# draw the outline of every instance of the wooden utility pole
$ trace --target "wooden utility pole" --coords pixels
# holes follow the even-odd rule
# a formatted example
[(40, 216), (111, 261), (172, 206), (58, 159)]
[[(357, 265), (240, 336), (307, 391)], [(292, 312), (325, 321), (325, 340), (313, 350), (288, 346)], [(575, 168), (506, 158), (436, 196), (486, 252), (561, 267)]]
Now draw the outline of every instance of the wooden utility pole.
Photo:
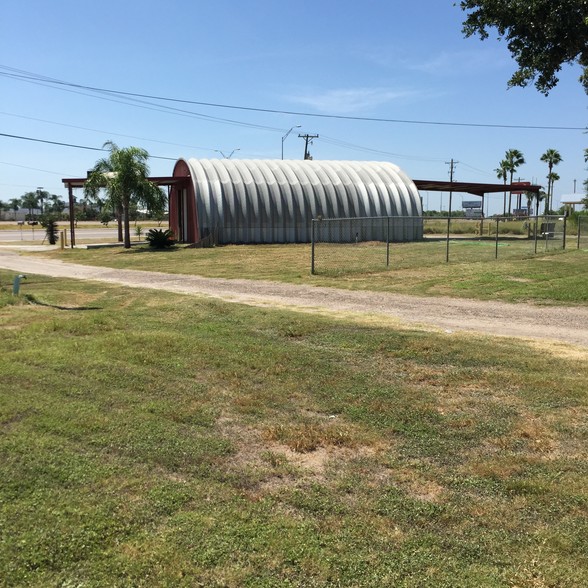
[(305, 139), (305, 145), (304, 160), (308, 160), (312, 159), (312, 158), (308, 150), (309, 143), (310, 144), (312, 144), (312, 140), (316, 138), (320, 138), (318, 134), (314, 135), (304, 134), (299, 134), (298, 137), (301, 138)]

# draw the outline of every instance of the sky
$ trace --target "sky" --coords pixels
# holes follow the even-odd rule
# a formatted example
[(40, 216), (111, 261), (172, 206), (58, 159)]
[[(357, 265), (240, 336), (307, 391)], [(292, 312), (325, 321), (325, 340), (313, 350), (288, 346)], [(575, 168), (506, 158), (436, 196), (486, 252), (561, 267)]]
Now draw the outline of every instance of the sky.
[[(82, 177), (106, 153), (100, 150), (106, 141), (147, 149), (152, 176), (170, 176), (177, 158), (207, 158), (280, 159), (303, 159), (305, 142), (298, 134), (319, 135), (309, 147), (313, 159), (389, 161), (401, 167), (412, 179), (447, 180), (453, 159), (455, 181), (498, 182), (495, 171), (508, 148), (521, 150), (527, 162), (516, 172), (515, 179), (546, 185), (547, 166), (539, 158), (548, 148), (558, 149), (564, 161), (555, 169), (561, 178), (555, 185), (555, 205), (576, 191), (578, 199), (588, 173), (584, 159), (587, 96), (578, 81), (579, 66), (563, 66), (559, 84), (546, 98), (533, 87), (508, 89), (507, 82), (517, 67), (503, 40), (464, 38), (461, 29), (465, 15), (453, 0), (423, 0), (412, 2), (329, 0), (103, 0), (99, 3), (88, 0), (3, 0), (0, 21), (0, 200), (7, 202), (39, 187), (65, 198), (67, 193), (60, 179)], [(422, 192), (425, 209), (447, 208), (447, 194)], [(502, 193), (487, 198), (490, 215), (502, 209)]]

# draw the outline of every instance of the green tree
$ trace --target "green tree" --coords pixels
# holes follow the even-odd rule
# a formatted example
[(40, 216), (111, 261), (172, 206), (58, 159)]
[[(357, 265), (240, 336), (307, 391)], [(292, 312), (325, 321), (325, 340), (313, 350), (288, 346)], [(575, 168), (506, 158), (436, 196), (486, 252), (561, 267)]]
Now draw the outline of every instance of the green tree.
[[(505, 154), (505, 158), (503, 162), (509, 174), (510, 183), (512, 186), (514, 174), (521, 165), (525, 164), (525, 160), (522, 152), (516, 149), (508, 149)], [(509, 199), (508, 214), (511, 214), (512, 197), (512, 193), (509, 193)]]
[(21, 199), (17, 198), (13, 198), (9, 200), (9, 205), (14, 214), (14, 220), (16, 220), (16, 215), (21, 205)]
[(61, 217), (63, 211), (66, 207), (65, 201), (61, 199), (58, 195), (53, 194), (48, 197), (49, 204), (45, 206), (45, 212), (49, 214), (53, 214)]
[(41, 215), (45, 214), (46, 210), (45, 209), (45, 202), (51, 198), (51, 196), (49, 192), (40, 188), (37, 188), (36, 193), (38, 206), (40, 209)]
[(146, 150), (136, 147), (120, 148), (114, 143), (109, 141), (103, 145), (110, 152), (108, 157), (99, 160), (91, 170), (84, 188), (85, 195), (92, 198), (97, 198), (100, 189), (104, 189), (110, 204), (114, 209), (121, 212), (124, 232), (124, 248), (131, 248), (129, 214), (132, 204), (140, 204), (149, 210), (156, 212), (165, 208), (166, 194), (155, 184), (148, 180), (149, 172), (147, 161), (149, 156)]
[(546, 213), (552, 208), (553, 190), (553, 182), (560, 179), (558, 175), (553, 173), (553, 167), (561, 162), (562, 158), (559, 152), (555, 149), (547, 149), (545, 153), (541, 155), (540, 160), (548, 164), (548, 173), (547, 177), (548, 181), (547, 192), (547, 196), (545, 202), (545, 211)]
[(499, 39), (504, 38), (512, 56), (518, 64), (518, 69), (508, 82), (509, 86), (526, 86), (532, 82), (539, 91), (546, 95), (558, 82), (557, 75), (563, 65), (578, 63), (583, 71), (580, 81), (588, 94), (588, 0), (535, 0), (531, 3), (527, 0), (461, 0), (459, 7), (468, 14), (461, 30), (466, 37), (477, 35), (483, 40), (489, 37), (488, 29), (496, 29)]
[(535, 213), (538, 217), (539, 213), (540, 202), (546, 199), (547, 195), (545, 191), (541, 190), (535, 194), (536, 204), (536, 208)]
[[(494, 170), (497, 174), (497, 178), (502, 180), (505, 186), (506, 186), (507, 175), (509, 170), (507, 162), (503, 159), (499, 164), (499, 167)], [(504, 192), (503, 203), (503, 215), (506, 215), (506, 188)]]
[(33, 211), (39, 207), (39, 201), (37, 193), (32, 191), (24, 194), (21, 199), (21, 207), (28, 209), (29, 218), (32, 219), (34, 215)]

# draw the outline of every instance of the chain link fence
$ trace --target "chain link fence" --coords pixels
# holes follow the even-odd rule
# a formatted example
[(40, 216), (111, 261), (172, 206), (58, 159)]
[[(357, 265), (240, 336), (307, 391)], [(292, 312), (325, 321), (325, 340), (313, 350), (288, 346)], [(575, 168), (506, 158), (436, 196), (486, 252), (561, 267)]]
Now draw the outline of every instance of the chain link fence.
[(588, 249), (588, 216), (578, 216), (578, 221), (576, 237), (576, 247), (579, 249)]
[(313, 219), (312, 226), (311, 272), (337, 274), (359, 272), (380, 271), (390, 268), (425, 267), (447, 262), (471, 262), (495, 259), (521, 258), (566, 248), (588, 246), (588, 218), (580, 218), (582, 222), (577, 225), (568, 225), (566, 216), (539, 216), (527, 218), (495, 217), (487, 219), (478, 219), (427, 217), (390, 217), (339, 219)]

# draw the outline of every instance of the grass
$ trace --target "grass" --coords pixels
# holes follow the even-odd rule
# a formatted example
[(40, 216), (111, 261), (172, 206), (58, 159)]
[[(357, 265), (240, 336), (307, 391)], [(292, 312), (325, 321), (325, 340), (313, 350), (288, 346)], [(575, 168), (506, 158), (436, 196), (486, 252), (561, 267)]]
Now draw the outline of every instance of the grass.
[[(179, 247), (168, 251), (152, 251), (147, 247), (134, 247), (130, 250), (115, 249), (54, 251), (43, 255), (71, 262), (119, 268), (128, 268), (213, 277), (257, 279), (355, 289), (365, 289), (423, 296), (437, 296), (442, 295), (486, 300), (495, 299), (515, 302), (532, 301), (548, 304), (588, 304), (588, 249), (580, 249), (541, 253), (535, 256), (528, 253), (529, 242), (504, 244), (502, 249), (514, 251), (494, 260), (494, 243), (473, 244), (467, 241), (453, 243), (450, 264), (445, 263), (446, 242), (427, 241), (419, 243), (393, 244), (391, 251), (390, 269), (366, 270), (347, 273), (328, 272), (310, 275), (310, 245), (237, 245), (203, 249)], [(359, 259), (365, 264), (372, 248), (364, 246)], [(385, 260), (385, 251), (379, 248), (380, 259)], [(328, 260), (327, 253), (321, 259)]]
[[(341, 319), (226, 304), (201, 298), (28, 276), (29, 300), (0, 291), (0, 586), (227, 586), (572, 587), (588, 585), (588, 567), (583, 564), (588, 546), (588, 419), (585, 381), (587, 353), (560, 345), (550, 348), (504, 339), (427, 333)], [(11, 275), (0, 271), (0, 284), (7, 284)]]

